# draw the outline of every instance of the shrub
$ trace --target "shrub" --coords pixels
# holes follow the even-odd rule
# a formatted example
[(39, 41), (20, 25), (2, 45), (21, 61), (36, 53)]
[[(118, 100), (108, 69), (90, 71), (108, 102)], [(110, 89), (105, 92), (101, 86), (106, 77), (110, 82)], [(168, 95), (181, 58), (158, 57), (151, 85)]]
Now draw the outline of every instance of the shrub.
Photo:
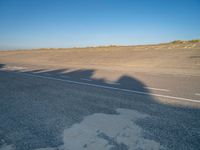
[(189, 40), (189, 42), (195, 43), (200, 42), (200, 39), (192, 39), (194, 40)]
[(181, 44), (185, 42), (181, 40), (176, 40), (174, 41), (170, 42), (173, 44)]

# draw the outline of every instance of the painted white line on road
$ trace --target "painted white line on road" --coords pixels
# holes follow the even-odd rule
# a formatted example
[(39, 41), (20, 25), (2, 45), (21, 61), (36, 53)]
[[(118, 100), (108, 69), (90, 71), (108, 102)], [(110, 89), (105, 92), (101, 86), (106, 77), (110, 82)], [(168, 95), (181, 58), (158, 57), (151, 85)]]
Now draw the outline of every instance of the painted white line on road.
[(81, 78), (81, 80), (88, 81), (93, 81), (91, 79)]
[(12, 70), (17, 71), (18, 70), (22, 70), (27, 69), (25, 67), (13, 66), (7, 66), (1, 69), (9, 70)]
[(200, 93), (195, 93), (195, 95), (200, 96)]
[(143, 88), (148, 89), (160, 91), (169, 92), (171, 90), (158, 88), (149, 87), (145, 87)]
[(68, 80), (64, 79), (57, 78), (53, 77), (49, 77), (45, 76), (37, 75), (26, 73), (20, 73), (18, 74), (23, 74), (23, 75), (35, 77), (47, 79), (53, 80), (66, 82), (71, 83), (82, 85), (86, 85), (89, 86), (102, 88), (107, 89), (115, 90), (120, 91), (133, 93), (142, 95), (153, 96), (165, 98), (178, 100), (183, 101), (193, 102), (200, 103), (200, 100), (191, 99), (187, 98), (179, 97), (164, 95), (151, 93), (143, 92), (139, 91), (131, 90), (120, 88), (113, 87), (100, 85), (88, 83), (81, 82)]

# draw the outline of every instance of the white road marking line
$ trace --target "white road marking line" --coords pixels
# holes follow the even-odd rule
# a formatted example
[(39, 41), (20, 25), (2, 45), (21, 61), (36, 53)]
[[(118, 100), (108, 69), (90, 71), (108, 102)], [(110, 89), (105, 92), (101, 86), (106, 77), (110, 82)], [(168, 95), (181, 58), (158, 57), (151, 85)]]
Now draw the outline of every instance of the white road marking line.
[(13, 66), (9, 66), (5, 67), (5, 69), (16, 70), (20, 70), (27, 69), (25, 67)]
[(200, 96), (200, 93), (195, 93), (195, 95)]
[(143, 88), (148, 89), (160, 91), (169, 92), (171, 90), (158, 88), (149, 87), (145, 87)]
[(80, 77), (81, 80), (88, 81), (93, 81), (91, 79), (81, 78)]
[(49, 77), (45, 76), (37, 75), (26, 73), (19, 73), (18, 71), (18, 74), (22, 74), (28, 76), (36, 77), (41, 78), (53, 80), (66, 82), (71, 83), (82, 85), (86, 85), (96, 87), (107, 89), (109, 89), (119, 91), (128, 92), (142, 95), (153, 96), (165, 98), (178, 100), (182, 101), (186, 101), (200, 103), (200, 100), (191, 99), (187, 98), (179, 97), (164, 95), (151, 93), (143, 92), (139, 91), (131, 90), (120, 88), (113, 87), (100, 85), (87, 83), (82, 82), (74, 81), (63, 79), (61, 79), (53, 77)]

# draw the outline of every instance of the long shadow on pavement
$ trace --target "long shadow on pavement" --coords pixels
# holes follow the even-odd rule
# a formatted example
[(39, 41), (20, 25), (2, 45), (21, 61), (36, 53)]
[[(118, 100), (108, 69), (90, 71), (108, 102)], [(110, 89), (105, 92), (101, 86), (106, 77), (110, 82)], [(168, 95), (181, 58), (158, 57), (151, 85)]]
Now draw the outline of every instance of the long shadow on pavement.
[[(153, 140), (161, 144), (167, 149), (196, 149), (200, 148), (200, 110), (196, 108), (183, 107), (164, 104), (159, 103), (154, 97), (147, 95), (143, 95), (123, 92), (124, 91), (116, 91), (83, 85), (82, 86), (71, 83), (65, 83), (46, 79), (30, 77), (20, 74), (24, 73), (36, 75), (42, 75), (47, 74), (57, 78), (72, 77), (72, 79), (77, 79), (84, 78), (93, 80), (94, 83), (98, 83), (100, 85), (107, 85), (104, 79), (93, 79), (92, 76), (96, 71), (91, 69), (76, 70), (62, 69), (47, 71), (49, 70), (15, 71), (9, 71), (4, 69), (0, 71), (0, 140), (0, 146), (6, 143), (15, 145), (17, 150), (30, 150), (43, 147), (55, 147), (63, 144), (62, 137), (63, 130), (70, 127), (76, 123), (80, 123), (84, 117), (97, 113), (112, 114), (117, 114), (116, 109), (121, 108), (129, 109), (137, 111), (141, 113), (148, 114), (147, 118), (137, 120), (137, 124), (144, 130), (143, 137), (147, 139)], [(150, 93), (145, 84), (135, 78), (125, 75), (116, 81), (116, 83), (121, 83), (112, 87), (120, 87), (122, 84), (124, 89), (143, 91), (141, 92)], [(2, 69), (6, 66), (0, 63), (0, 68)]]

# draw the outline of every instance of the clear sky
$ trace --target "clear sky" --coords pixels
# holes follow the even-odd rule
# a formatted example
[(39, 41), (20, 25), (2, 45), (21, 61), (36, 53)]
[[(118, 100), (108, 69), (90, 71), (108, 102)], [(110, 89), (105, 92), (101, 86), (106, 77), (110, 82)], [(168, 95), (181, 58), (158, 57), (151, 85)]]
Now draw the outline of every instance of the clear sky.
[(186, 40), (200, 38), (200, 0), (0, 0), (0, 49), (18, 49), (48, 47), (79, 47), (86, 46), (109, 45), (128, 45), (154, 43), (166, 42), (178, 39)]

